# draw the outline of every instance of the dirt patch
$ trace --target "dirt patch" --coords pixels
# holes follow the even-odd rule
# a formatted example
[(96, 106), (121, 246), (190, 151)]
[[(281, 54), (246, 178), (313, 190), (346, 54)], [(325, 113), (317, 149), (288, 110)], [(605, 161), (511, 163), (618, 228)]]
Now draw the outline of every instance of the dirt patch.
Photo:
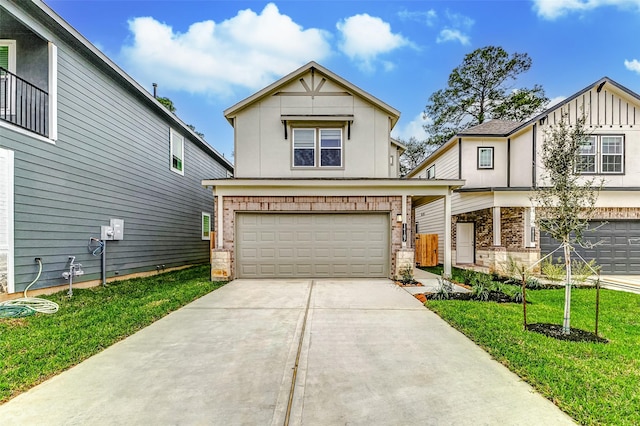
[(595, 335), (595, 333), (575, 328), (570, 328), (570, 334), (564, 334), (562, 330), (562, 326), (557, 324), (543, 323), (536, 323), (532, 324), (527, 324), (527, 330), (545, 335), (559, 340), (580, 342), (603, 343), (608, 343), (607, 339)]

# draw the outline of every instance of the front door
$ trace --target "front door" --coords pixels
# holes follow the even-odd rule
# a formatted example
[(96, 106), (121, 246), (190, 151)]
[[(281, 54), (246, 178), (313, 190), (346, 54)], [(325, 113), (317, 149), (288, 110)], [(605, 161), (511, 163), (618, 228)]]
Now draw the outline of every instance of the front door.
[(475, 261), (474, 238), (474, 223), (456, 223), (456, 264), (473, 264)]

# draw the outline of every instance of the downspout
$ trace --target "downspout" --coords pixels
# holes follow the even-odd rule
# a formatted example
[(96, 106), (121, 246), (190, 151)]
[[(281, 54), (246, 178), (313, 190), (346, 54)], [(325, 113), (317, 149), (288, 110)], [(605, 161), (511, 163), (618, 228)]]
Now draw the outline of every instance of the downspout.
[(408, 233), (407, 224), (407, 195), (402, 195), (402, 212), (401, 210), (402, 218), (402, 247), (404, 250), (407, 246)]

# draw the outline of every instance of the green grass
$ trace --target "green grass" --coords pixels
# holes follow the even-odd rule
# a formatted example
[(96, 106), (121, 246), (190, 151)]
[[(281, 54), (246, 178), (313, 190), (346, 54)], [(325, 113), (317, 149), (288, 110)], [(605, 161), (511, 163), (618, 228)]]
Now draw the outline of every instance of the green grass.
[[(426, 306), (473, 340), (499, 361), (512, 370), (581, 424), (640, 425), (640, 295), (602, 289), (600, 316), (599, 335), (608, 339), (609, 343), (582, 343), (561, 341), (522, 329), (522, 305), (450, 300), (440, 301), (427, 301)], [(531, 302), (527, 309), (529, 323), (563, 323), (564, 289), (527, 291), (527, 300)], [(573, 289), (572, 294), (571, 327), (590, 331), (595, 329), (595, 289)]]
[(0, 402), (4, 402), (50, 377), (71, 367), (141, 329), (180, 307), (222, 286), (221, 282), (209, 282), (209, 266), (199, 266), (145, 278), (138, 278), (109, 284), (106, 288), (74, 289), (73, 298), (66, 297), (66, 291), (45, 297), (61, 305), (59, 311), (52, 315), (39, 314), (21, 319), (0, 319)]

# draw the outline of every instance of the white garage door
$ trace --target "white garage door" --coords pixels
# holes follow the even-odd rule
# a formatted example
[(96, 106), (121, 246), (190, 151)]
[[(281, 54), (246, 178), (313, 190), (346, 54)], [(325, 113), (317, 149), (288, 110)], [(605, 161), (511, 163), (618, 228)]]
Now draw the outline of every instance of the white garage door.
[(236, 217), (236, 252), (237, 276), (243, 278), (297, 277), (387, 277), (389, 269), (389, 214), (366, 214), (272, 213), (238, 213)]

